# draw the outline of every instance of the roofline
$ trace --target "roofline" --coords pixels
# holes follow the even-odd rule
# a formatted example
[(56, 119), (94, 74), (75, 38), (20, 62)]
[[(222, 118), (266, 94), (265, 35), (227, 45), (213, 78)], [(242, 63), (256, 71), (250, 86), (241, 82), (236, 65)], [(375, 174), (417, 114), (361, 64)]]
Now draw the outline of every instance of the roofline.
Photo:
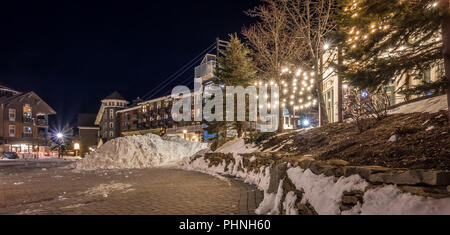
[(140, 105), (139, 105), (137, 106), (136, 106), (125, 109), (120, 110), (115, 113), (121, 113), (131, 111), (136, 110), (140, 108)]
[(93, 129), (97, 130), (101, 128), (99, 127), (91, 127), (79, 126), (76, 128), (81, 129)]
[(33, 91), (29, 91), (16, 95), (18, 96), (10, 97), (10, 98), (0, 102), (2, 103), (6, 103), (14, 99), (19, 98), (25, 96), (29, 94), (32, 94), (38, 97), (42, 102), (44, 104), (50, 109), (50, 114), (56, 115), (54, 114), (58, 113), (49, 105), (38, 95)]

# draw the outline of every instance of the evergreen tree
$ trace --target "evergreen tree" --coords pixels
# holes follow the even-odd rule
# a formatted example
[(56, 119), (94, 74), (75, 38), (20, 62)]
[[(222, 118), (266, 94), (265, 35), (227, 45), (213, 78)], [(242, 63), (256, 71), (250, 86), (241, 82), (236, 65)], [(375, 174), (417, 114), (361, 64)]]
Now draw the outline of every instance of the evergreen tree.
[[(439, 3), (435, 0), (337, 0), (339, 7), (336, 18), (339, 29), (336, 34), (339, 45), (343, 50), (343, 65), (338, 66), (341, 75), (354, 86), (372, 91), (376, 91), (383, 87), (392, 83), (394, 78), (405, 77), (407, 82), (400, 84), (400, 91), (408, 95), (433, 91), (438, 92), (443, 90), (447, 85), (444, 75), (436, 82), (424, 81), (423, 72), (432, 67), (443, 64), (443, 46), (441, 34), (441, 27), (443, 16), (440, 12)], [(408, 82), (412, 79), (419, 79), (423, 81), (421, 85), (413, 87)]]
[[(253, 84), (256, 72), (253, 62), (249, 55), (250, 51), (239, 39), (236, 33), (230, 36), (230, 40), (225, 50), (221, 51), (221, 55), (217, 59), (218, 65), (215, 73), (216, 79), (214, 80), (214, 84), (224, 87), (229, 86), (241, 86), (245, 88)], [(236, 121), (231, 123), (226, 122), (225, 115), (226, 115), (225, 108), (226, 103), (225, 98), (225, 89), (224, 91), (224, 122), (216, 122), (207, 123), (208, 126), (207, 131), (210, 133), (217, 133), (217, 137), (227, 138), (226, 137), (227, 130), (231, 127), (235, 129), (240, 138), (247, 128), (247, 122), (240, 122)], [(237, 120), (237, 99), (235, 99), (235, 120)], [(246, 109), (248, 109), (248, 102), (246, 102)], [(246, 115), (246, 120), (248, 120), (248, 115)]]

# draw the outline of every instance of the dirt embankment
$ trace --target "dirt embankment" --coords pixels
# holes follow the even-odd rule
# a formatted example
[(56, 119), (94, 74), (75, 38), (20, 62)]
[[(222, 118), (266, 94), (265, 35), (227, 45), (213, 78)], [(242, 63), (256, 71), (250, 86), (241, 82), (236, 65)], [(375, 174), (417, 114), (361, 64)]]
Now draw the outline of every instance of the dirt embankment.
[(265, 150), (270, 149), (285, 153), (289, 155), (311, 155), (318, 160), (341, 159), (347, 161), (352, 165), (376, 165), (393, 168), (425, 169), (450, 170), (450, 127), (446, 112), (442, 111), (437, 113), (394, 114), (376, 123), (369, 129), (360, 133), (355, 125), (347, 123), (334, 123), (318, 128), (287, 133), (271, 139), (262, 146)]

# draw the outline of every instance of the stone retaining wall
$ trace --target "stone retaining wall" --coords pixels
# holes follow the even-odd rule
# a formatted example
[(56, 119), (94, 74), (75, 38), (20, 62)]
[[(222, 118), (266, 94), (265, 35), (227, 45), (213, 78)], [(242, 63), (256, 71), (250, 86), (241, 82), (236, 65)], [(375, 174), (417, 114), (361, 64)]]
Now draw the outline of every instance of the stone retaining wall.
[[(325, 161), (316, 160), (312, 155), (300, 156), (292, 156), (275, 153), (256, 153), (244, 154), (204, 153), (206, 154), (192, 157), (185, 165), (191, 164), (195, 161), (204, 161), (209, 169), (201, 169), (197, 166), (194, 170), (208, 171), (212, 169), (218, 173), (231, 175), (243, 178), (250, 174), (254, 175), (270, 173), (270, 180), (267, 188), (263, 188), (267, 197), (282, 192), (281, 201), (278, 205), (278, 214), (285, 214), (289, 211), (302, 215), (314, 215), (319, 214), (305, 196), (305, 189), (297, 187), (287, 173), (288, 169), (299, 168), (310, 171), (317, 176), (330, 177), (336, 182), (347, 177), (358, 175), (367, 186), (362, 190), (354, 190), (344, 191), (339, 201), (339, 208), (336, 214), (358, 214), (358, 209), (363, 205), (366, 192), (389, 185), (395, 185), (401, 192), (422, 197), (431, 200), (436, 199), (430, 203), (440, 205), (444, 202), (438, 199), (448, 200), (443, 205), (450, 203), (450, 172), (446, 171), (420, 170), (394, 169), (377, 166), (349, 166), (348, 162), (337, 159)], [(450, 214), (450, 209), (438, 207), (433, 212), (439, 214)], [(290, 199), (288, 204), (287, 195)], [(294, 203), (292, 198), (296, 198)]]

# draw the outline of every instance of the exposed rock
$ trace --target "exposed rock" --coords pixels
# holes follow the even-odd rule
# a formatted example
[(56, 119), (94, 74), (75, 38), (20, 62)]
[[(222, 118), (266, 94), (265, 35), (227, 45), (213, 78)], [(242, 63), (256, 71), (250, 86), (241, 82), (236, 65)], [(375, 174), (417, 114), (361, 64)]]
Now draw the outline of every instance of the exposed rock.
[(361, 176), (364, 179), (368, 180), (370, 175), (378, 173), (390, 172), (393, 169), (377, 166), (345, 166), (344, 169), (344, 176), (346, 177), (357, 174)]
[(315, 174), (318, 175), (324, 174), (326, 171), (328, 175), (332, 175), (333, 173), (333, 169), (337, 167), (335, 167), (333, 166), (324, 161), (313, 161), (310, 165), (309, 169)]
[(442, 171), (437, 171), (415, 170), (411, 170), (400, 173), (390, 172), (371, 174), (368, 181), (375, 183), (387, 183), (403, 185), (417, 185), (424, 184), (436, 186), (439, 185), (450, 185), (450, 172)]
[(342, 199), (342, 203), (345, 204), (357, 204), (357, 203), (360, 199), (358, 197), (354, 196), (343, 196)]
[(286, 163), (282, 163), (275, 165), (271, 168), (270, 175), (271, 173), (270, 181), (267, 193), (276, 193), (278, 190), (278, 188), (280, 181), (286, 177), (287, 165)]
[(400, 186), (399, 188), (404, 192), (408, 192), (414, 195), (416, 195), (426, 197), (430, 197), (438, 199), (443, 198), (450, 197), (450, 193), (448, 191), (446, 187), (439, 188), (437, 187), (433, 187), (413, 186)]
[(352, 209), (352, 206), (342, 205), (340, 207), (341, 212), (342, 211), (347, 211)]
[(331, 160), (327, 160), (327, 163), (332, 165), (339, 166), (345, 166), (349, 164), (347, 161), (339, 159), (329, 159)]
[(294, 166), (295, 167), (299, 166), (303, 169), (308, 169), (310, 167), (311, 163), (315, 161), (315, 159), (309, 156), (303, 156), (299, 157), (294, 157), (290, 158), (291, 162)]
[(303, 204), (301, 202), (297, 202), (297, 204), (296, 205), (299, 212), (299, 215), (318, 215), (318, 214), (314, 209), (309, 203)]

